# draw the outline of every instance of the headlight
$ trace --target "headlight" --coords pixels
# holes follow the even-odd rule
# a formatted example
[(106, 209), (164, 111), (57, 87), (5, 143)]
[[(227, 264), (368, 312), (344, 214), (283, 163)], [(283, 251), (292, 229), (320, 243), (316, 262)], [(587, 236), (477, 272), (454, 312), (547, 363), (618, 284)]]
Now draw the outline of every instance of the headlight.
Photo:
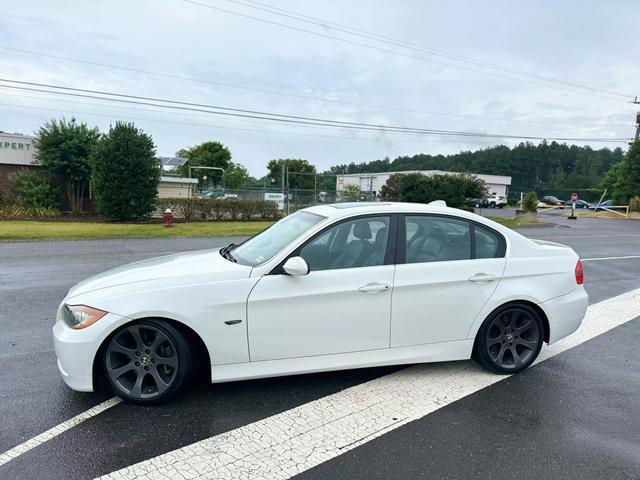
[(91, 325), (107, 314), (107, 312), (84, 305), (65, 305), (63, 309), (63, 316), (66, 323), (73, 329), (82, 329)]

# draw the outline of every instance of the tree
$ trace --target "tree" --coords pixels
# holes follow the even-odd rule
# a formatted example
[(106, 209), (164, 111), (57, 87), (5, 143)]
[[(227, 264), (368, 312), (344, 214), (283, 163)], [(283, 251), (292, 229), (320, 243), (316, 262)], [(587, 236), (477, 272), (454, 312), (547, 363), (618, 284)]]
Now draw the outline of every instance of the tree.
[(386, 183), (382, 187), (380, 192), (382, 200), (389, 201), (398, 201), (400, 197), (400, 191), (399, 191), (402, 174), (395, 174), (390, 176)]
[(526, 212), (531, 212), (529, 213), (537, 212), (538, 199), (535, 192), (529, 192), (523, 197), (521, 208)]
[(418, 173), (399, 175), (397, 190), (398, 200), (405, 202), (409, 202), (428, 203), (435, 200), (444, 200), (448, 206), (455, 207), (463, 207), (466, 198), (479, 198), (485, 195), (486, 190), (483, 182), (473, 176), (464, 174), (458, 175), (438, 175), (428, 176)]
[(346, 201), (358, 201), (362, 199), (363, 195), (359, 186), (350, 184), (352, 185), (346, 185), (342, 193), (342, 199)]
[[(200, 144), (194, 147), (179, 150), (175, 155), (179, 157), (186, 158), (188, 161), (177, 169), (178, 173), (185, 178), (189, 175), (189, 166), (215, 167), (225, 169), (229, 166), (231, 159), (231, 153), (228, 148), (218, 141), (209, 141)], [(203, 184), (203, 176), (211, 179), (214, 185), (220, 183), (223, 173), (219, 170), (197, 169), (191, 169), (191, 176), (198, 179), (200, 184)]]
[(155, 148), (152, 138), (135, 127), (133, 123), (117, 122), (108, 133), (100, 138), (91, 158), (92, 162), (92, 177), (94, 186), (96, 209), (99, 213), (113, 220), (129, 220), (147, 217), (155, 210), (160, 172), (159, 162), (155, 159)]
[(540, 189), (553, 183), (553, 188), (564, 189), (583, 189), (595, 187), (604, 173), (617, 162), (623, 159), (623, 151), (619, 148), (594, 150), (587, 146), (582, 147), (554, 142), (548, 143), (543, 141), (537, 145), (530, 143), (522, 143), (512, 148), (501, 145), (475, 151), (465, 151), (450, 155), (436, 155), (420, 154), (409, 157), (401, 156), (391, 160), (387, 158), (364, 163), (334, 166), (329, 170), (332, 174), (386, 172), (400, 172), (410, 170), (440, 170), (458, 172), (474, 172), (486, 174), (507, 175), (512, 177), (512, 190), (525, 190)]
[(63, 176), (65, 180), (65, 192), (72, 212), (77, 213), (82, 210), (82, 200), (87, 187), (91, 169), (89, 161), (89, 157), (97, 142), (100, 132), (95, 128), (90, 128), (84, 123), (77, 124), (74, 118), (69, 121), (64, 119), (58, 120), (53, 119), (41, 126), (34, 141), (36, 148), (35, 155), (45, 169), (53, 174)]
[(267, 176), (272, 185), (279, 186), (282, 184), (282, 177), (284, 171), (286, 183), (286, 172), (289, 171), (288, 180), (289, 189), (301, 189), (314, 190), (314, 174), (316, 174), (316, 168), (306, 160), (302, 159), (273, 159), (267, 165), (268, 172)]
[(225, 188), (238, 189), (245, 186), (248, 182), (250, 177), (248, 172), (246, 168), (241, 165), (236, 163), (230, 162), (223, 175), (222, 176), (222, 180), (224, 184)]
[(624, 159), (612, 167), (603, 178), (601, 186), (609, 189), (614, 203), (618, 205), (627, 205), (631, 198), (640, 194), (640, 141), (635, 141), (631, 146)]

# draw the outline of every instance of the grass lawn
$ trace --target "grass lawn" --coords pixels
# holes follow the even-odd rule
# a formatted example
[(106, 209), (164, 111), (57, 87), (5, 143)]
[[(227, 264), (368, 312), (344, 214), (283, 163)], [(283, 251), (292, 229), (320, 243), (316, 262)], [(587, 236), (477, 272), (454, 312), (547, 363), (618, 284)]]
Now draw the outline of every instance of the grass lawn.
[(196, 222), (174, 223), (173, 228), (166, 228), (161, 224), (125, 224), (81, 222), (11, 221), (0, 221), (0, 240), (53, 240), (76, 239), (121, 238), (150, 238), (175, 237), (240, 236), (247, 236), (252, 235), (270, 226), (274, 222), (268, 221), (234, 222), (230, 221), (212, 222)]
[(509, 228), (518, 228), (537, 227), (546, 226), (550, 223), (537, 220), (521, 220), (501, 217), (495, 216), (486, 217)]

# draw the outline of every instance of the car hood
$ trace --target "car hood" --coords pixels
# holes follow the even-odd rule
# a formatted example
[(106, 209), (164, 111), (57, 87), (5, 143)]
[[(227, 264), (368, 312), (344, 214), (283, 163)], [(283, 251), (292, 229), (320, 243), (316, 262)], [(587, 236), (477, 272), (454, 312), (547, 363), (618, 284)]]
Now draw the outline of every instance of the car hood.
[(89, 278), (79, 283), (70, 289), (66, 297), (67, 299), (83, 294), (106, 288), (164, 279), (171, 279), (172, 283), (179, 284), (186, 282), (196, 282), (200, 280), (215, 281), (249, 278), (252, 268), (248, 266), (238, 264), (225, 259), (219, 254), (220, 248), (216, 249), (188, 252), (158, 257), (127, 264), (107, 271)]

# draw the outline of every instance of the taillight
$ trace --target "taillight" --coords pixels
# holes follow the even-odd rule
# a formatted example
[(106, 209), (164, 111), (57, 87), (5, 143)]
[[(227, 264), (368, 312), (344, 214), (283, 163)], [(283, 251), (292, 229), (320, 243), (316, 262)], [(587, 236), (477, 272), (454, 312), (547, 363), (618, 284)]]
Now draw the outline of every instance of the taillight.
[(583, 268), (580, 260), (578, 260), (578, 261), (575, 268), (575, 276), (576, 282), (578, 285), (582, 285), (584, 280)]

